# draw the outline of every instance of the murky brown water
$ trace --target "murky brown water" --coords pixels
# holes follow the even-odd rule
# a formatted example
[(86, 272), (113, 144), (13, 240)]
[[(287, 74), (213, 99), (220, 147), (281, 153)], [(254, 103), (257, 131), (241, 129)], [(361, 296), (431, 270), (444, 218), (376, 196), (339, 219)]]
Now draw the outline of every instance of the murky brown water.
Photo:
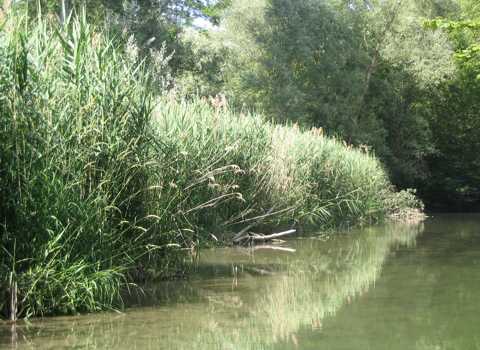
[(441, 215), (418, 225), (392, 224), (358, 230), (328, 238), (316, 235), (292, 240), (282, 247), (286, 250), (262, 249), (254, 251), (246, 249), (220, 249), (202, 252), (196, 273), (190, 281), (163, 283), (149, 288), (148, 306), (132, 308), (123, 313), (108, 313), (71, 317), (61, 317), (19, 323), (13, 336), (8, 325), (0, 324), (0, 349), (282, 349), (417, 349), (432, 350), (455, 349), (480, 349), (480, 215)]

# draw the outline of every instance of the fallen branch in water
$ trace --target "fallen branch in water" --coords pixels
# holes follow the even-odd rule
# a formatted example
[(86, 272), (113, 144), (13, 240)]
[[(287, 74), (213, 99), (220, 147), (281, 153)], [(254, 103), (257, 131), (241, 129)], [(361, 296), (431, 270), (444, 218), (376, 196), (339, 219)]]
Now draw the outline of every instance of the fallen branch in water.
[(233, 239), (233, 244), (247, 244), (262, 243), (270, 241), (295, 233), (297, 231), (294, 229), (283, 231), (283, 232), (266, 235), (248, 232), (241, 232), (241, 235), (237, 234)]
[(261, 250), (272, 250), (288, 252), (292, 253), (296, 252), (296, 249), (292, 248), (279, 246), (271, 245), (259, 245), (252, 248), (254, 251)]
[(256, 224), (254, 223), (247, 226), (236, 234), (233, 238), (233, 242), (236, 243), (240, 242), (242, 240), (248, 236), (248, 232), (246, 232)]
[(269, 276), (275, 275), (275, 272), (274, 272), (264, 269), (252, 267), (245, 267), (244, 269), (248, 272), (250, 271), (256, 274), (263, 275), (271, 275)]
[(269, 235), (257, 234), (253, 234), (252, 239), (255, 242), (264, 242), (269, 241), (295, 233), (296, 232), (295, 228), (290, 230), (285, 231), (278, 233), (271, 234)]
[(234, 243), (238, 240), (245, 236), (245, 235), (249, 229), (253, 227), (262, 221), (269, 215), (271, 214), (274, 208), (273, 207), (269, 209), (266, 214), (250, 219), (244, 221), (256, 220), (256, 221), (248, 225), (240, 231), (233, 237), (233, 241)]

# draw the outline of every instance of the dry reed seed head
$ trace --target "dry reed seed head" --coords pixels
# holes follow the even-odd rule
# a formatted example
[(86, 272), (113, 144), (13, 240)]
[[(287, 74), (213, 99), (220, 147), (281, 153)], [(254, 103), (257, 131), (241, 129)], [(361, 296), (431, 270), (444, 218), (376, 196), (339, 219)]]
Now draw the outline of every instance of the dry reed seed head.
[(315, 136), (323, 136), (323, 128), (321, 127), (312, 127), (311, 129), (311, 133)]
[(135, 39), (133, 35), (131, 35), (130, 37), (129, 35), (127, 42), (125, 46), (125, 51), (128, 58), (131, 62), (136, 62), (138, 58), (138, 53), (139, 51), (138, 46)]
[(212, 106), (216, 111), (223, 110), (225, 111), (227, 109), (228, 105), (228, 103), (225, 95), (221, 93), (219, 94), (218, 94), (214, 97), (210, 97), (210, 103)]
[(363, 144), (359, 145), (359, 147), (360, 151), (366, 154), (369, 154), (369, 151), (371, 147), (367, 145)]

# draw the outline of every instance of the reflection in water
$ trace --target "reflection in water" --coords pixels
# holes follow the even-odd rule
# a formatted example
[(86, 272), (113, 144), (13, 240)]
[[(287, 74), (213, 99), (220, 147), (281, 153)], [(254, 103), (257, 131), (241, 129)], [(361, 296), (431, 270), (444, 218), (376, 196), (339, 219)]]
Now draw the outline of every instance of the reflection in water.
[(295, 333), (302, 327), (308, 327), (314, 331), (321, 331), (323, 318), (333, 314), (344, 304), (353, 302), (356, 297), (368, 291), (370, 285), (375, 281), (390, 250), (400, 245), (411, 246), (415, 244), (415, 238), (421, 228), (420, 226), (397, 225), (381, 229), (376, 228), (339, 236), (326, 242), (313, 239), (298, 240), (294, 246), (299, 254), (292, 256), (276, 256), (269, 261), (275, 265), (285, 264), (284, 271), (255, 293), (256, 297), (248, 311), (248, 317), (238, 317), (228, 331), (215, 327), (208, 331), (209, 337), (199, 336), (196, 343), (198, 347), (207, 349), (219, 344), (219, 348), (246, 349), (271, 348), (278, 342), (286, 342), (294, 346), (301, 346), (300, 340)]
[[(449, 215), (431, 219), (426, 222), (424, 231), (417, 241), (417, 247), (413, 250), (401, 250), (383, 267), (382, 276), (368, 293), (368, 297), (341, 309), (323, 330), (330, 337), (321, 339), (318, 334), (308, 336), (310, 344), (320, 343), (328, 349), (376, 349), (461, 350), (480, 349), (480, 269), (480, 215)], [(303, 349), (318, 349), (314, 345)]]
[[(326, 240), (316, 236), (291, 241), (288, 246), (296, 252), (263, 250), (252, 253), (246, 250), (223, 249), (203, 252), (198, 265), (197, 279), (186, 282), (165, 283), (149, 288), (150, 296), (144, 306), (131, 309), (125, 313), (56, 318), (17, 325), (18, 339), (13, 348), (25, 349), (94, 348), (139, 349), (317, 349), (321, 347), (329, 349), (471, 349), (472, 336), (465, 347), (453, 346), (442, 332), (451, 332), (451, 339), (458, 340), (453, 329), (436, 329), (437, 318), (448, 317), (452, 307), (438, 307), (437, 303), (445, 303), (455, 282), (461, 301), (467, 303), (480, 301), (467, 282), (472, 259), (480, 260), (469, 244), (473, 231), (480, 235), (478, 218), (460, 231), (457, 226), (447, 226), (450, 219), (427, 221), (424, 235), (422, 225), (393, 224), (335, 236)], [(0, 325), (0, 348), (11, 346), (10, 329)], [(479, 321), (478, 314), (465, 315), (470, 322)], [(458, 252), (446, 261), (450, 251)], [(454, 277), (450, 266), (457, 266)], [(460, 232), (449, 236), (444, 232)], [(450, 292), (442, 291), (447, 286)], [(394, 258), (386, 260), (393, 253)]]

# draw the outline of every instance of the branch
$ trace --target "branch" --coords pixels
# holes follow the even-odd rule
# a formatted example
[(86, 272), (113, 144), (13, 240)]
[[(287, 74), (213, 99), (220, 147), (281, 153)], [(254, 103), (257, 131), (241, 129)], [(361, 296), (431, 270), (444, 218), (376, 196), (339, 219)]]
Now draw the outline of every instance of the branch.
[(289, 230), (278, 233), (267, 235), (252, 233), (247, 233), (245, 229), (244, 229), (235, 236), (233, 240), (233, 244), (243, 244), (265, 242), (280, 238), (285, 236), (290, 235), (297, 231), (294, 229)]

